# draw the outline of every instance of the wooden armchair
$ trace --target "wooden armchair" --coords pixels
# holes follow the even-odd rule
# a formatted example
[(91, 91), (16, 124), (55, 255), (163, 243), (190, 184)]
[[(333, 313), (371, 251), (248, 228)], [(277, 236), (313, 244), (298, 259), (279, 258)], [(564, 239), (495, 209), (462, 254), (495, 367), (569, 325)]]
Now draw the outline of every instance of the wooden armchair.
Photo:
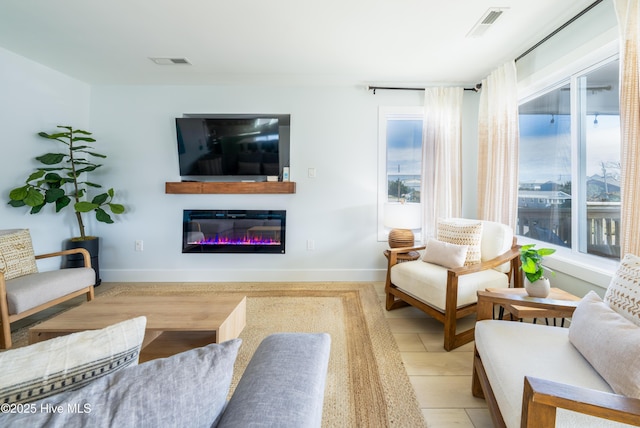
[(556, 409), (561, 408), (631, 425), (640, 426), (640, 400), (623, 396), (573, 386), (536, 378), (525, 377), (524, 383), (523, 404), (521, 428), (548, 428), (556, 426)]
[[(498, 398), (499, 390), (503, 390), (504, 385), (499, 386), (495, 393), (481, 354), (477, 348), (483, 344), (485, 336), (482, 321), (494, 319), (494, 305), (513, 305), (541, 309), (547, 309), (571, 317), (579, 302), (533, 298), (526, 296), (495, 292), (478, 292), (478, 332), (474, 357), (472, 384), (472, 392), (474, 396), (486, 399), (493, 423), (495, 427), (519, 426), (533, 428), (555, 427), (557, 409), (563, 409), (613, 421), (640, 426), (640, 400), (603, 391), (571, 385), (531, 376), (523, 376), (522, 403), (521, 418), (517, 422), (502, 413), (500, 403), (505, 397)], [(534, 329), (550, 331), (565, 330), (558, 327), (506, 321), (492, 321), (512, 324), (516, 329), (518, 325), (528, 326), (527, 331), (521, 331), (524, 336)], [(579, 426), (600, 426), (601, 422), (595, 421), (581, 422)], [(499, 362), (492, 361), (493, 368), (501, 366)], [(506, 367), (503, 376), (512, 376)], [(509, 341), (509, 337), (502, 337), (501, 341)], [(485, 345), (495, 349), (495, 343)]]
[[(88, 301), (93, 300), (94, 294), (95, 273), (91, 266), (90, 255), (87, 250), (80, 248), (38, 255), (34, 255), (29, 230), (0, 230), (0, 347), (8, 350), (12, 345), (10, 324), (21, 319), (78, 296), (85, 294)], [(63, 269), (44, 272), (38, 272), (35, 260), (47, 258), (64, 256), (71, 254), (83, 254), (84, 268)]]
[[(444, 348), (449, 351), (474, 340), (474, 328), (457, 333), (457, 320), (476, 312), (477, 291), (490, 287), (509, 287), (512, 282), (514, 287), (522, 287), (522, 274), (520, 270), (520, 255), (516, 240), (510, 227), (494, 222), (482, 221), (482, 235), (480, 241), (481, 262), (467, 266), (448, 268), (421, 260), (398, 263), (398, 255), (414, 251), (424, 250), (425, 246), (406, 248), (394, 248), (387, 250), (388, 265), (385, 289), (386, 297), (386, 309), (391, 310), (408, 305), (416, 307), (444, 324)], [(467, 224), (469, 220), (463, 220), (463, 224)]]

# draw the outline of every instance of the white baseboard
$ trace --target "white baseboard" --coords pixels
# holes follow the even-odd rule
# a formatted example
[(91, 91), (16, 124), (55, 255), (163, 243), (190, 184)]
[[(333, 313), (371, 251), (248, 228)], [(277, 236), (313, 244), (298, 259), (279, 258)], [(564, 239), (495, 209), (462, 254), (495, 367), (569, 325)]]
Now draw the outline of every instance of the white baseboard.
[(386, 277), (386, 269), (358, 270), (335, 269), (317, 270), (252, 270), (248, 269), (240, 270), (136, 270), (100, 269), (100, 274), (102, 281), (107, 282), (306, 282), (329, 281), (344, 281), (348, 282), (359, 281), (384, 281)]

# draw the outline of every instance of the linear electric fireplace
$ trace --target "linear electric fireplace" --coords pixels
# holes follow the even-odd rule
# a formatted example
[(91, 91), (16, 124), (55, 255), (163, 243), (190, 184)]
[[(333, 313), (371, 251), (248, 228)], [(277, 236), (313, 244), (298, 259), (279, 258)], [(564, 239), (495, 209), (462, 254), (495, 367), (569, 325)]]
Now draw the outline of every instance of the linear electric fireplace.
[(285, 254), (286, 210), (184, 210), (183, 217), (183, 238), (182, 253), (272, 253)]

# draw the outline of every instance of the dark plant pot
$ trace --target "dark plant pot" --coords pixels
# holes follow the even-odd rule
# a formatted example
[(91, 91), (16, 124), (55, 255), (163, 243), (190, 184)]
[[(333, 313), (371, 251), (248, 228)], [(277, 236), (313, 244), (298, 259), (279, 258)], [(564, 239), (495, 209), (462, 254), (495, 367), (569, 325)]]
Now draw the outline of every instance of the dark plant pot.
[[(96, 276), (95, 281), (95, 286), (99, 286), (101, 282), (99, 270), (99, 237), (92, 237), (91, 239), (79, 240), (68, 239), (63, 242), (63, 250), (81, 248), (87, 249), (91, 257), (91, 266), (95, 271)], [(62, 264), (62, 268), (75, 268), (84, 266), (84, 260), (82, 254), (72, 254), (63, 257)]]

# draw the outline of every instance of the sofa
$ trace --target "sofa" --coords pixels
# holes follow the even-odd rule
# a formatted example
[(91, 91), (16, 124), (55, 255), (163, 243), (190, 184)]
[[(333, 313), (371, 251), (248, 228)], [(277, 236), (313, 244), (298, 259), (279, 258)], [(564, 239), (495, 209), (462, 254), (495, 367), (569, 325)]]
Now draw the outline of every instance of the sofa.
[[(472, 390), (473, 396), (486, 398), (493, 422), (496, 427), (597, 427), (640, 426), (640, 258), (628, 254), (622, 261), (607, 290), (603, 300), (591, 290), (580, 302), (557, 301), (485, 292), (478, 292), (478, 320), (476, 324)], [(494, 307), (507, 304), (566, 311), (564, 316), (572, 318), (569, 328), (493, 319)]]
[(235, 339), (190, 350), (170, 357), (137, 364), (140, 347), (144, 337), (145, 317), (139, 317), (99, 330), (80, 332), (0, 353), (0, 426), (7, 427), (185, 427), (246, 427), (250, 426), (321, 427), (324, 393), (330, 348), (329, 334), (295, 333), (278, 333), (265, 337), (251, 358), (234, 391), (229, 397), (235, 362), (242, 340)]

